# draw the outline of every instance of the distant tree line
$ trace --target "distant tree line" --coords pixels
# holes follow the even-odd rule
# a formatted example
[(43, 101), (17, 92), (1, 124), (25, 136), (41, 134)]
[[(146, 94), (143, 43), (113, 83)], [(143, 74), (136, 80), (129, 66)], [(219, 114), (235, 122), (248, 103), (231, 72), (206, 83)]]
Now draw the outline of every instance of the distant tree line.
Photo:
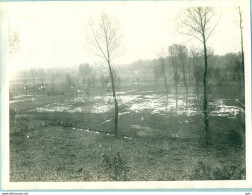
[[(150, 70), (150, 68), (153, 72), (153, 77), (156, 81), (164, 78), (163, 70), (165, 71), (169, 80), (175, 83), (175, 88), (181, 81), (186, 88), (192, 85), (192, 81), (197, 83), (197, 85), (201, 83), (199, 82), (203, 80), (202, 74), (204, 67), (204, 56), (201, 50), (195, 49), (188, 50), (185, 45), (179, 45), (175, 44), (168, 47), (169, 53), (164, 59), (164, 70), (159, 64), (157, 59), (151, 60), (146, 63), (146, 68), (139, 69), (141, 70), (139, 71)], [(218, 55), (214, 55), (213, 53), (208, 54), (209, 62), (208, 71), (209, 81), (216, 82), (217, 85), (219, 81), (241, 81), (243, 78), (243, 67), (241, 59), (241, 52), (237, 53), (229, 53), (222, 56)], [(133, 63), (137, 65), (137, 62)], [(140, 62), (141, 64), (144, 62)]]

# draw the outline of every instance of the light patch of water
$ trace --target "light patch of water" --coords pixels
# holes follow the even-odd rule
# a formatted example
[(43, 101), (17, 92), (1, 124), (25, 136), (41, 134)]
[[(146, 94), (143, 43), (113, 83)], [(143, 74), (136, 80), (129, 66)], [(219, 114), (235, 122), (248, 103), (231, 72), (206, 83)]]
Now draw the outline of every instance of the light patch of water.
[[(141, 101), (136, 101), (131, 105), (129, 106), (128, 110), (137, 112), (141, 112), (145, 110), (147, 110), (152, 114), (157, 114), (164, 115), (168, 112), (171, 111), (175, 112), (179, 115), (186, 114), (189, 116), (197, 113), (196, 109), (192, 108), (195, 106), (192, 102), (188, 102), (186, 107), (186, 101), (182, 99), (178, 99), (176, 102), (176, 99), (170, 97), (166, 103), (166, 96), (158, 95), (149, 95), (142, 98), (141, 97)], [(177, 106), (177, 111), (176, 109)]]
[(10, 99), (9, 104), (20, 102), (27, 101), (32, 101), (38, 98), (30, 98), (28, 99), (15, 100), (11, 100)]
[(108, 95), (104, 96), (94, 96), (93, 99), (96, 100), (100, 100), (107, 101), (112, 99), (112, 96)]
[(224, 99), (220, 99), (214, 102), (210, 103), (210, 106), (214, 108), (214, 110), (209, 114), (213, 116), (230, 117), (228, 118), (232, 117), (235, 117), (240, 113), (244, 114), (244, 110), (240, 107), (236, 106), (229, 106), (224, 103), (227, 101), (229, 101)]
[(148, 99), (152, 99), (157, 98), (155, 96), (151, 95), (145, 95), (144, 98)]
[(136, 92), (140, 94), (153, 93), (153, 91), (143, 91), (139, 92)]
[[(37, 108), (35, 109), (39, 112), (68, 112), (72, 113), (77, 112), (98, 113), (103, 113), (111, 110), (114, 109), (114, 104), (113, 100), (111, 96), (95, 96), (94, 98), (87, 100), (89, 104), (77, 107), (73, 104), (78, 103), (82, 103), (86, 102), (85, 98), (84, 96), (80, 96), (69, 100), (65, 100), (63, 103), (59, 103), (49, 104), (43, 107)], [(118, 97), (118, 104), (119, 106), (133, 100), (138, 98), (140, 96), (138, 95), (125, 95)]]
[(125, 112), (119, 112), (119, 116), (126, 115), (124, 114), (129, 114), (131, 112), (127, 111)]
[(195, 96), (191, 96), (187, 98), (189, 99), (187, 100), (196, 100), (198, 98)]
[[(99, 96), (95, 97), (96, 100), (100, 100), (102, 101), (98, 102), (92, 106), (91, 107), (89, 111), (91, 113), (102, 113), (112, 110), (110, 109), (114, 109), (114, 103), (111, 97), (107, 96), (106, 95), (104, 99), (104, 96)], [(128, 102), (138, 98), (140, 96), (138, 95), (125, 95), (118, 97), (118, 105), (121, 106), (122, 104), (126, 104)]]
[(125, 139), (129, 139), (132, 140), (132, 138), (125, 136), (124, 137)]
[[(85, 129), (84, 131), (86, 132), (93, 133), (97, 134), (110, 136), (114, 136), (114, 134), (107, 133), (103, 134), (105, 133), (101, 133), (97, 131), (92, 131), (88, 129)], [(132, 140), (132, 138), (131, 137), (123, 136), (124, 139), (128, 139)], [(82, 131), (84, 130), (82, 129), (78, 129), (76, 130)], [(73, 128), (74, 130), (76, 129), (74, 128)]]
[(121, 92), (116, 92), (117, 95), (124, 95), (128, 93), (130, 93), (135, 91), (137, 90), (129, 90), (131, 91)]
[(119, 96), (118, 99), (119, 106), (121, 105), (119, 104), (124, 104), (128, 102), (136, 99), (140, 97), (140, 95), (122, 95), (124, 96)]
[[(131, 112), (140, 113), (147, 110), (151, 114), (157, 114), (166, 116), (168, 112), (174, 113), (177, 115), (184, 115), (191, 116), (197, 114), (202, 114), (202, 108), (194, 103), (193, 98), (188, 98), (187, 105), (185, 99), (178, 98), (177, 102), (175, 96), (170, 96), (167, 101), (165, 95), (157, 94), (151, 95), (124, 95), (118, 96), (118, 105), (123, 107), (127, 109), (121, 113), (119, 111), (119, 116), (130, 113)], [(114, 109), (114, 102), (111, 96), (99, 96), (91, 97), (88, 101), (87, 105), (80, 106), (76, 106), (75, 103), (78, 102), (84, 103), (86, 101), (84, 96), (81, 96), (65, 101), (62, 103), (47, 104), (46, 106), (35, 109), (39, 112), (68, 112), (73, 113), (77, 112), (96, 113), (104, 113)], [(210, 116), (219, 116), (232, 118), (237, 116), (240, 112), (244, 114), (244, 110), (238, 106), (230, 106), (226, 105), (228, 101), (233, 101), (231, 100), (224, 99), (220, 99), (209, 103), (209, 107), (212, 111), (210, 112)], [(22, 100), (10, 101), (12, 103), (19, 101), (23, 101), (32, 100), (31, 98), (26, 100)]]
[(69, 113), (82, 112), (82, 108), (78, 107), (80, 108), (76, 108), (68, 110)]
[(109, 119), (101, 123), (102, 124), (106, 123), (111, 121), (111, 119)]
[(146, 126), (135, 125), (131, 125), (131, 128), (136, 130), (136, 135), (139, 136), (152, 136), (158, 134), (158, 132), (161, 130), (159, 129), (154, 129), (150, 127)]
[(93, 106), (88, 110), (87, 111), (87, 112), (92, 113), (104, 113), (114, 108), (114, 106), (112, 105), (106, 105), (96, 104)]
[(79, 93), (83, 93), (85, 91), (81, 90), (78, 89), (77, 92)]
[(138, 99), (138, 101), (134, 102), (129, 108), (129, 110), (134, 111), (142, 111), (146, 109), (152, 109), (152, 110), (156, 108), (158, 108), (162, 106), (162, 102), (158, 99), (162, 96), (158, 95), (153, 95), (149, 96), (149, 98), (145, 99), (143, 97)]
[(131, 125), (131, 128), (139, 130), (150, 131), (154, 131), (157, 130), (146, 126), (135, 125)]
[(73, 99), (68, 100), (71, 102), (77, 102), (80, 103), (78, 102), (84, 103), (85, 101), (83, 97), (77, 97)]
[[(19, 99), (25, 97), (31, 97), (36, 95), (26, 95), (24, 94), (22, 95), (15, 96), (11, 99)], [(38, 95), (36, 96), (40, 96), (42, 95)]]
[(51, 106), (50, 104), (44, 107), (36, 108), (36, 111), (39, 112), (69, 112), (71, 110), (71, 106), (67, 105), (54, 104), (54, 106)]
[(199, 113), (200, 112), (196, 110), (189, 107), (188, 107), (185, 112), (183, 111), (179, 111), (179, 115), (181, 115), (185, 113), (186, 111), (186, 115), (189, 116), (195, 115)]

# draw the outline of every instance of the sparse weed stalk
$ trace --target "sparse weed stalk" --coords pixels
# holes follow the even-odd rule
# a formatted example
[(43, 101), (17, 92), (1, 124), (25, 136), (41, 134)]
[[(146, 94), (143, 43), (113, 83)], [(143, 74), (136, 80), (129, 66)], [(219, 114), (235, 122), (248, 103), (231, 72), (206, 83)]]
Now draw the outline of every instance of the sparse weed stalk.
[(122, 181), (127, 181), (127, 174), (129, 170), (129, 168), (130, 167), (126, 166), (126, 162), (121, 156), (120, 152), (116, 152), (115, 154), (111, 155), (103, 154), (102, 159), (101, 167), (103, 168), (104, 172), (107, 176), (113, 180), (117, 181), (124, 180)]

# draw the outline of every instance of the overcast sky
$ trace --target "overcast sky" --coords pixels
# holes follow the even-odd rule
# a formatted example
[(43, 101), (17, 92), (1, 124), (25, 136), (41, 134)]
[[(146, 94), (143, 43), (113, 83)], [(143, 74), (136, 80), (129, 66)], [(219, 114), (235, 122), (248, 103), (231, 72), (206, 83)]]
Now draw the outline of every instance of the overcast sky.
[[(8, 9), (5, 7), (10, 23), (12, 31), (18, 31), (20, 35), (19, 51), (14, 54), (9, 62), (10, 69), (49, 67), (66, 67), (77, 66), (81, 63), (88, 63), (93, 64), (103, 60), (87, 52), (88, 46), (86, 42), (88, 24), (90, 16), (96, 17), (100, 12), (106, 12), (117, 18), (120, 23), (121, 31), (123, 35), (125, 50), (124, 54), (113, 63), (125, 64), (140, 59), (152, 59), (157, 57), (157, 53), (162, 49), (167, 49), (168, 46), (175, 43), (180, 44), (185, 44), (189, 49), (192, 45), (202, 47), (197, 40), (184, 36), (176, 32), (174, 28), (181, 14), (179, 4), (184, 6), (187, 4), (180, 2), (156, 1), (157, 2), (145, 1), (135, 2), (131, 1), (127, 2), (118, 2), (112, 1), (106, 2), (102, 1), (88, 2), (79, 2), (36, 2), (8, 3)], [(239, 19), (237, 8), (225, 6), (217, 10), (219, 15), (221, 10), (222, 16), (213, 36), (209, 40), (209, 45), (214, 49), (215, 53), (221, 55), (230, 52), (236, 52), (240, 50)]]

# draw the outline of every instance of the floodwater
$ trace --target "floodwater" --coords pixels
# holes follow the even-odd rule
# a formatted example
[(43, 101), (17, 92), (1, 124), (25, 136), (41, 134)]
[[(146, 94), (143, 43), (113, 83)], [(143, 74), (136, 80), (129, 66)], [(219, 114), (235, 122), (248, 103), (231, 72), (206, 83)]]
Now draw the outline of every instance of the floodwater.
[(36, 98), (43, 95), (18, 95), (20, 96), (16, 96), (12, 98), (9, 102), (10, 104), (19, 102), (28, 101), (32, 101), (36, 99), (38, 99)]
[[(168, 98), (165, 95), (161, 94), (142, 95), (138, 93), (136, 94), (131, 92), (135, 92), (130, 90), (131, 94), (130, 95), (126, 93), (122, 92), (117, 96), (118, 100), (119, 110), (124, 110), (121, 112), (119, 112), (119, 116), (132, 113), (136, 113), (147, 112), (151, 114), (168, 115), (166, 114), (182, 115), (193, 116), (191, 115), (203, 114), (202, 109), (203, 105), (202, 100), (198, 101), (196, 97), (192, 94), (189, 94), (187, 99), (183, 96), (177, 96), (169, 95)], [(73, 113), (77, 112), (94, 113), (104, 113), (109, 111), (113, 111), (114, 107), (114, 102), (112, 97), (108, 95), (102, 96), (92, 96), (88, 97), (81, 94), (80, 93), (77, 97), (61, 102), (46, 105), (42, 107), (36, 108), (36, 111), (41, 112), (68, 112)], [(219, 99), (209, 103), (210, 116), (216, 116), (234, 118), (240, 113), (244, 113), (244, 109), (239, 106), (235, 104), (235, 100), (225, 99)]]
[[(93, 133), (103, 135), (112, 136), (116, 136), (113, 134), (107, 133), (103, 133), (96, 131), (95, 131), (88, 129), (74, 128), (72, 128), (73, 130), (82, 131), (90, 133)], [(133, 139), (131, 137), (123, 136), (124, 139)]]
[(241, 107), (237, 106), (234, 106), (226, 105), (227, 103), (232, 102), (232, 100), (226, 99), (220, 99), (214, 102), (210, 103), (211, 108), (213, 108), (212, 112), (211, 110), (211, 115), (214, 116), (221, 116), (230, 118), (234, 118), (240, 113), (244, 113), (244, 111)]

